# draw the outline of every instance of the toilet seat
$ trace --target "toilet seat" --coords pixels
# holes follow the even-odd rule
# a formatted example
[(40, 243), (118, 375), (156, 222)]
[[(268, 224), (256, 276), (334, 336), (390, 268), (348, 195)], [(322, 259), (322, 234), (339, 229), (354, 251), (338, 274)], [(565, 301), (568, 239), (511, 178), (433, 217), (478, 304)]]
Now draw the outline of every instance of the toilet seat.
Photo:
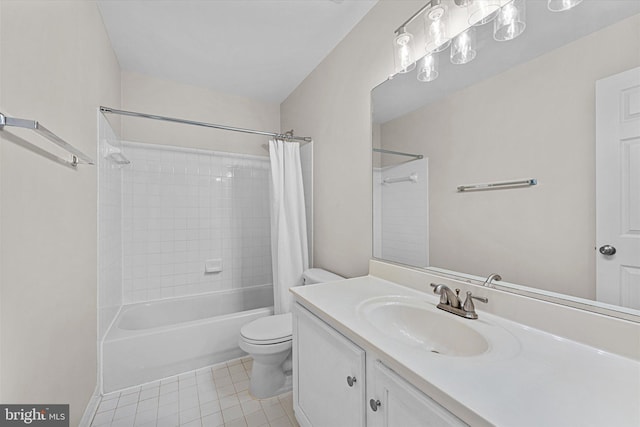
[(255, 345), (269, 345), (292, 341), (292, 313), (286, 313), (284, 314), (262, 317), (243, 326), (240, 331), (240, 335), (245, 342)]

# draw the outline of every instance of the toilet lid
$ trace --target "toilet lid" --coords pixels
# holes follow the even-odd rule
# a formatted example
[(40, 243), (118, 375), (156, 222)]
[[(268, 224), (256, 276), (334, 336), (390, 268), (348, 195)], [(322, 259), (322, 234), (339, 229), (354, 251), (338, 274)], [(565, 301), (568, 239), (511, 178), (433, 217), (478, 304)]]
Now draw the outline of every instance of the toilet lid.
[(240, 329), (241, 336), (247, 340), (260, 344), (267, 344), (285, 341), (292, 338), (292, 313), (284, 313), (286, 314), (268, 316), (260, 318), (245, 325)]

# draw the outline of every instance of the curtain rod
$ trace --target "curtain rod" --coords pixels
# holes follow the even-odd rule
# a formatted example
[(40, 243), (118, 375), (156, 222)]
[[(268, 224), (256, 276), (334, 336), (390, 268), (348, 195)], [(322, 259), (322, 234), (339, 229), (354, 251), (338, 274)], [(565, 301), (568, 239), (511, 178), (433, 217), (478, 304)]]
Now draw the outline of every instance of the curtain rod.
[(128, 111), (120, 110), (102, 106), (100, 106), (100, 111), (104, 113), (109, 113), (129, 116), (146, 118), (163, 121), (199, 126), (219, 129), (260, 135), (271, 136), (277, 139), (295, 140), (305, 142), (311, 142), (313, 138), (307, 137), (301, 137), (293, 135), (293, 130), (284, 133), (284, 134), (260, 131), (249, 129), (227, 126), (203, 122), (194, 121), (150, 114)]
[(383, 149), (377, 148), (373, 148), (372, 150), (373, 152), (377, 152), (385, 154), (391, 154), (410, 157), (414, 157), (416, 159), (423, 159), (423, 155), (418, 154), (414, 154), (402, 152)]

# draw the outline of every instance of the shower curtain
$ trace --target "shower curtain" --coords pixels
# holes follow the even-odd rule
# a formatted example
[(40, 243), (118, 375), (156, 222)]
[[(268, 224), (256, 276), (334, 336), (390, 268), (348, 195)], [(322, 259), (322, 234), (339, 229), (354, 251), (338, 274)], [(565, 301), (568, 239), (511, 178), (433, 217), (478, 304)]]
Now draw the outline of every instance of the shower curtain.
[(305, 205), (300, 157), (299, 144), (277, 140), (270, 140), (269, 147), (271, 174), (270, 191), (271, 201), (271, 240), (274, 295), (274, 310), (276, 314), (287, 313), (291, 311), (292, 297), (288, 289), (302, 284), (302, 272), (308, 268), (308, 250)]

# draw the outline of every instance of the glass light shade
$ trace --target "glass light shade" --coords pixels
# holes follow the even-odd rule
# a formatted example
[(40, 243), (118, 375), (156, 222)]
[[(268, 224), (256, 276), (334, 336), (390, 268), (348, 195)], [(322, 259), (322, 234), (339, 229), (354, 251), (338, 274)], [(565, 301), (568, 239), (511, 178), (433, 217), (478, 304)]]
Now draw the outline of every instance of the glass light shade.
[(475, 27), (470, 27), (465, 31), (456, 36), (452, 41), (450, 55), (450, 59), (453, 64), (465, 64), (473, 60), (476, 56), (476, 46)]
[(426, 54), (422, 59), (418, 61), (418, 66), (417, 79), (421, 82), (430, 82), (436, 79), (439, 75), (438, 70), (438, 59), (437, 55), (431, 54)]
[(442, 5), (438, 5), (427, 12), (424, 16), (425, 28), (425, 32), (427, 39), (425, 48), (427, 52), (440, 52), (448, 48), (451, 42), (451, 39), (449, 35), (449, 15), (447, 7)]
[(582, 2), (582, 0), (548, 0), (548, 9), (553, 12), (560, 12), (565, 11), (571, 9), (576, 6)]
[(513, 0), (513, 1), (505, 5), (498, 14), (494, 22), (494, 39), (497, 41), (508, 41), (517, 37), (523, 33), (526, 27), (526, 13), (525, 0)]
[(396, 63), (395, 67), (397, 72), (402, 73), (406, 73), (413, 70), (416, 66), (414, 58), (413, 35), (405, 31), (404, 31), (394, 38), (394, 56)]
[(469, 7), (468, 23), (471, 25), (483, 25), (493, 20), (500, 10), (500, 0), (474, 0)]

